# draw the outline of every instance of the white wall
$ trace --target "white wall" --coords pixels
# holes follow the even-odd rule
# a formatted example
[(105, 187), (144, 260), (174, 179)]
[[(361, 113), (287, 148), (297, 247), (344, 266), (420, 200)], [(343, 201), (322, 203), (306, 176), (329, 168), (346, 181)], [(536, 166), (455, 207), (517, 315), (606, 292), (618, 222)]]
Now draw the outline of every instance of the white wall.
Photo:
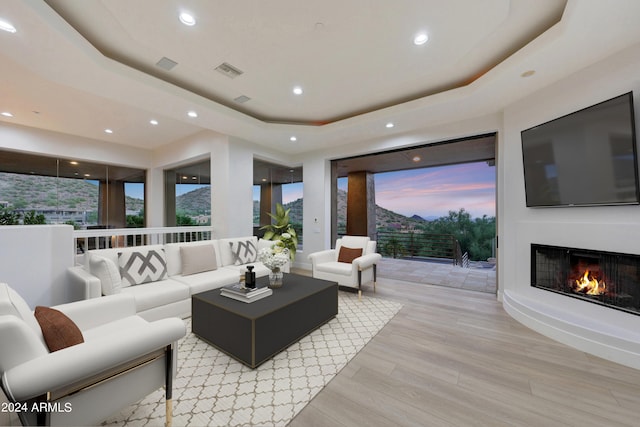
[(309, 270), (311, 269), (311, 264), (308, 259), (308, 254), (331, 247), (330, 237), (331, 233), (331, 197), (331, 184), (330, 161), (320, 156), (307, 159), (303, 164), (303, 239), (303, 250), (297, 254), (295, 266)]
[(36, 305), (51, 306), (69, 301), (68, 294), (67, 268), (73, 266), (74, 260), (74, 252), (72, 234), (73, 228), (68, 225), (15, 225), (15, 226), (0, 226), (0, 282), (6, 283), (13, 288), (22, 296), (33, 310)]
[(212, 190), (212, 222), (216, 236), (220, 238), (227, 237), (251, 236), (253, 232), (253, 201), (252, 197), (253, 181), (253, 150), (241, 140), (232, 139), (227, 145), (216, 147), (216, 152), (212, 154), (212, 173), (215, 173), (215, 181), (212, 174), (212, 186), (216, 186)]
[[(255, 156), (279, 164), (288, 165), (292, 162), (286, 155), (275, 153), (240, 139), (224, 135), (211, 131), (203, 131), (197, 134), (158, 149), (153, 154), (153, 174), (159, 177), (163, 170), (209, 158), (211, 162), (211, 185), (212, 225), (215, 238), (248, 236), (253, 234), (253, 204), (252, 200), (253, 180), (253, 160)], [(150, 188), (154, 193), (150, 199), (156, 208), (148, 213), (150, 224), (164, 224), (162, 217), (164, 200), (161, 186), (159, 191)]]
[[(146, 200), (147, 209), (146, 213), (148, 226), (162, 227), (166, 224), (165, 217), (164, 170), (199, 162), (207, 159), (211, 159), (212, 200), (213, 204), (213, 192), (219, 193), (220, 186), (215, 187), (220, 171), (218, 166), (227, 160), (226, 147), (228, 143), (228, 137), (212, 131), (203, 131), (157, 149), (153, 153), (153, 165), (147, 176)], [(213, 234), (218, 235), (215, 229)], [(223, 181), (225, 187), (227, 182)]]
[(0, 148), (34, 154), (78, 160), (82, 160), (146, 169), (151, 166), (151, 151), (121, 145), (116, 146), (101, 141), (60, 133), (32, 128), (0, 122)]
[(146, 223), (146, 227), (163, 227), (165, 223), (164, 215), (165, 211), (164, 202), (164, 182), (165, 178), (163, 168), (152, 168), (147, 170), (145, 188), (145, 201)]
[(636, 92), (636, 117), (640, 109), (637, 96), (640, 95), (640, 48), (636, 47), (615, 55), (510, 106), (504, 111), (504, 132), (499, 142), (499, 163), (501, 191), (499, 195), (500, 236), (498, 281), (505, 309), (516, 319), (546, 335), (591, 353), (640, 369), (640, 317), (539, 289), (530, 286), (530, 244), (535, 243), (627, 253), (640, 254), (640, 206), (575, 207), (571, 208), (526, 208), (520, 131), (629, 91)]

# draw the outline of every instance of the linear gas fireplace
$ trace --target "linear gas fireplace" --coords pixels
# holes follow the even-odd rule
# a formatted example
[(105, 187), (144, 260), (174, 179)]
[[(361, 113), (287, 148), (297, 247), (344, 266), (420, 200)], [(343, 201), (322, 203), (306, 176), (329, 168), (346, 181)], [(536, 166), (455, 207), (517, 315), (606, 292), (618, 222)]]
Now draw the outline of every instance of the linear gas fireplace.
[(531, 244), (531, 286), (551, 291), (601, 305), (625, 311), (633, 314), (640, 315), (640, 255), (626, 254), (533, 244)]

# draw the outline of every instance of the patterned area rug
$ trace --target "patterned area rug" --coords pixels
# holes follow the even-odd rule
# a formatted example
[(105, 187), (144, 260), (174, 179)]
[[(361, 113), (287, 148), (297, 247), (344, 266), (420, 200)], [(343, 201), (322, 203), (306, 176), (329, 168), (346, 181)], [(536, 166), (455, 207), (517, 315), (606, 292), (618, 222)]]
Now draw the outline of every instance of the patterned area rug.
[[(364, 296), (359, 302), (355, 294), (339, 292), (339, 315), (254, 370), (250, 369), (191, 334), (191, 322), (187, 320), (188, 335), (179, 342), (178, 367), (173, 393), (174, 426), (284, 426), (363, 348), (402, 307), (400, 303)], [(165, 421), (164, 390), (159, 390), (106, 421), (103, 425), (134, 426), (163, 426)]]

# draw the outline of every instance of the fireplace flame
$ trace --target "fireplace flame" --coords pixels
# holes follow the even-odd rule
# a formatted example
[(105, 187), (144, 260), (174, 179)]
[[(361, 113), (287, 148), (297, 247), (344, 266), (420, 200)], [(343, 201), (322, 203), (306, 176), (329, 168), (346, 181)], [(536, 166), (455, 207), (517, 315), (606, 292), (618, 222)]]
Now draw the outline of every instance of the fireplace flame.
[(581, 293), (589, 295), (601, 295), (605, 293), (606, 286), (604, 282), (599, 280), (595, 277), (591, 276), (589, 270), (586, 270), (583, 276), (579, 279), (575, 281), (575, 286), (573, 286), (574, 292)]

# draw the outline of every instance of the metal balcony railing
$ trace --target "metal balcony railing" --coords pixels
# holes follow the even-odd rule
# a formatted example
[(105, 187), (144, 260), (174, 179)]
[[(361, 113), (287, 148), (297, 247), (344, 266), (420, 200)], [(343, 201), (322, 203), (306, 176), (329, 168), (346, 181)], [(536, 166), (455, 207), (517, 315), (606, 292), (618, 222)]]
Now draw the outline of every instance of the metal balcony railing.
[(460, 245), (454, 235), (446, 234), (436, 234), (416, 232), (386, 231), (377, 230), (377, 251), (385, 257), (424, 260), (436, 259), (437, 260), (446, 260), (450, 259), (453, 265), (468, 267), (469, 263), (467, 253), (463, 254), (461, 250)]
[(213, 230), (211, 226), (185, 226), (181, 227), (168, 227), (104, 229), (75, 230), (73, 234), (74, 238), (74, 247), (77, 254), (84, 254), (87, 250), (158, 244), (162, 244), (178, 242), (186, 242), (212, 239), (213, 234)]

